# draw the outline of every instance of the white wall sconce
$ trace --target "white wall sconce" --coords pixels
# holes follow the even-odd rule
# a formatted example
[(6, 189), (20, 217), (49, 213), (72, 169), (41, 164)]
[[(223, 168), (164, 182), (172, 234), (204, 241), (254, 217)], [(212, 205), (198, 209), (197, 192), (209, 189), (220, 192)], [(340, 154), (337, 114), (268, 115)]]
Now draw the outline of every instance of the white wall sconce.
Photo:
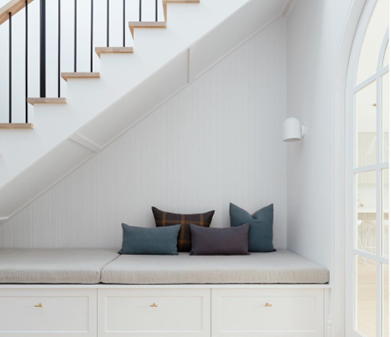
[(305, 133), (306, 129), (304, 125), (301, 125), (300, 121), (296, 118), (291, 117), (285, 120), (283, 126), (283, 141), (286, 142), (293, 142), (300, 141), (305, 135)]

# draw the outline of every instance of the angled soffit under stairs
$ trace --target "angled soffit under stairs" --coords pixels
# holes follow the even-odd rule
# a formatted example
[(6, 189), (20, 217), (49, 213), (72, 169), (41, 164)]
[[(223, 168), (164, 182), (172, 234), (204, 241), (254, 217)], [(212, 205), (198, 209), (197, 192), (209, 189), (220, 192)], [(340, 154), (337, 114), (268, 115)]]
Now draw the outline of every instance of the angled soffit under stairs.
[[(291, 0), (250, 0), (224, 20), (217, 26), (181, 52), (136, 86), (123, 95), (97, 115), (86, 122), (69, 136), (30, 165), (0, 189), (0, 225), (68, 174), (127, 131), (176, 94), (253, 36), (282, 16), (286, 14), (292, 4)], [(113, 64), (119, 60), (116, 54), (111, 55), (109, 51), (100, 51), (105, 63), (102, 63), (102, 68), (110, 69)], [(71, 91), (68, 100), (73, 100)]]

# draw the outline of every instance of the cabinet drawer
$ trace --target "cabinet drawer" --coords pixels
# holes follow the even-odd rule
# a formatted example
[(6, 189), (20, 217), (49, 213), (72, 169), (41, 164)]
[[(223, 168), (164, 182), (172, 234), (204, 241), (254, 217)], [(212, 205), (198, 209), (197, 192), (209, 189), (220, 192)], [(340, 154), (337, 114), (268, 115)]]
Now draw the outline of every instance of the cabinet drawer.
[(117, 336), (122, 334), (124, 336), (143, 336), (147, 337), (162, 336), (195, 336), (206, 337), (210, 336), (210, 290), (206, 289), (172, 289), (116, 289), (110, 290), (100, 289), (98, 293), (99, 299), (99, 337)]
[(236, 337), (264, 336), (271, 337), (323, 337), (323, 289), (243, 289), (212, 289), (212, 325), (213, 337), (221, 337), (225, 336)]
[(25, 289), (21, 290), (0, 290), (0, 336), (15, 337), (38, 336), (54, 337), (71, 336), (77, 337), (80, 336), (96, 336), (96, 315), (97, 297), (96, 290), (58, 290)]

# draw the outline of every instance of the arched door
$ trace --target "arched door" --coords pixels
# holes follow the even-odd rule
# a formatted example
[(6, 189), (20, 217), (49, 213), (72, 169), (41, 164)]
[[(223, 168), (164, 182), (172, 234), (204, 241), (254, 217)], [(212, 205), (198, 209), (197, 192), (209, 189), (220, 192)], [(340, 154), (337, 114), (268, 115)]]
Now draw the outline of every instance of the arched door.
[(347, 137), (346, 141), (347, 167), (346, 177), (347, 185), (347, 272), (347, 336), (384, 337), (389, 335), (389, 214), (389, 77), (388, 52), (389, 0), (368, 0), (363, 12), (356, 34), (351, 56), (347, 85)]

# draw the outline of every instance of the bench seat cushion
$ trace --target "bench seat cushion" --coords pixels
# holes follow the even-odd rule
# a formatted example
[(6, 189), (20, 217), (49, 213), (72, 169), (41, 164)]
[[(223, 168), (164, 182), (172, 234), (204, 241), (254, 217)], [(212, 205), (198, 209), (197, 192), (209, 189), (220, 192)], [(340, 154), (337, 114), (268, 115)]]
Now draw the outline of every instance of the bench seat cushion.
[(118, 257), (116, 250), (100, 249), (0, 249), (0, 283), (13, 283), (34, 284), (38, 283), (49, 284), (95, 284), (100, 282), (100, 275), (101, 271), (104, 266)]
[(269, 253), (254, 253), (244, 256), (191, 256), (187, 253), (180, 253), (176, 256), (123, 255), (104, 267), (101, 274), (101, 282), (111, 284), (323, 284), (329, 282), (329, 274), (328, 270), (298, 255), (286, 250), (280, 250)]

